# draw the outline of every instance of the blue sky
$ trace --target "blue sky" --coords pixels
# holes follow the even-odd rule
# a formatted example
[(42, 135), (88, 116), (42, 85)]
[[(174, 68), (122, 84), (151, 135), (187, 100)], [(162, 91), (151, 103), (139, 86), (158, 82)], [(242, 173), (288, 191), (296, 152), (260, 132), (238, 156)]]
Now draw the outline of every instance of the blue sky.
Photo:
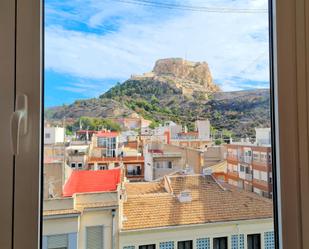
[[(267, 0), (134, 0), (45, 0), (45, 106), (52, 106), (71, 103), (75, 100), (99, 96), (118, 82), (122, 82), (132, 75), (151, 71), (155, 61), (160, 58), (179, 57), (194, 61), (207, 61), (210, 67), (215, 82), (220, 85), (223, 90), (227, 91), (269, 87), (268, 56), (268, 41)], [(257, 12), (259, 13), (239, 13), (240, 10)]]

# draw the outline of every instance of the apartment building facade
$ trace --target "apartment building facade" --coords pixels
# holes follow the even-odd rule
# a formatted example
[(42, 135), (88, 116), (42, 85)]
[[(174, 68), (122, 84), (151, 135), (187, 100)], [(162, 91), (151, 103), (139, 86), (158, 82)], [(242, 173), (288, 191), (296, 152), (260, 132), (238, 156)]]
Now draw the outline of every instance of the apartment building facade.
[(227, 154), (226, 158), (227, 162), (227, 175), (226, 173), (227, 182), (230, 184), (249, 191), (254, 192), (265, 197), (271, 198), (273, 193), (272, 184), (272, 165), (271, 146), (261, 146), (246, 144), (228, 144), (226, 146)]
[(118, 148), (119, 144), (119, 134), (118, 132), (106, 131), (99, 131), (99, 132), (93, 135), (92, 140), (91, 152), (93, 155), (91, 156), (102, 157), (117, 157), (119, 154)]
[(76, 169), (81, 170), (86, 168), (88, 156), (89, 149), (89, 145), (72, 145), (67, 147), (66, 148), (66, 164), (73, 169), (76, 170)]
[(108, 191), (110, 192), (92, 193), (84, 193), (76, 194), (72, 197), (66, 198), (53, 199), (44, 201), (43, 220), (43, 234), (42, 249), (60, 248), (71, 249), (81, 249), (96, 248), (105, 249), (118, 248), (118, 218), (119, 214), (118, 201), (118, 195), (116, 191)]
[(44, 130), (44, 144), (60, 144), (65, 142), (65, 129), (62, 127), (45, 127)]
[(157, 142), (146, 145), (143, 152), (145, 160), (145, 181), (151, 181), (160, 178), (168, 174), (179, 171), (185, 170), (190, 171), (196, 173), (201, 173), (204, 165), (204, 161), (203, 152), (197, 149), (189, 148), (175, 145)]
[(124, 173), (127, 178), (128, 179), (132, 181), (137, 181), (144, 180), (144, 166), (145, 162), (143, 156), (124, 156), (126, 157), (122, 157), (102, 158), (90, 157), (88, 161), (88, 165), (87, 169), (90, 170), (108, 170), (116, 168), (123, 167), (124, 169)]

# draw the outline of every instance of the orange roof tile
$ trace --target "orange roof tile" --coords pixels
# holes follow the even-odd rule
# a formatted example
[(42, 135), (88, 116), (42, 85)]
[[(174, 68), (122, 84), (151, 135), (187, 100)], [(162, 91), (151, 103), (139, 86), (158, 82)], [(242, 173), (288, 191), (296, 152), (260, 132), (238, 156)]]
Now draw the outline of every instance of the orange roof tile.
[(50, 216), (63, 215), (76, 214), (80, 214), (80, 211), (72, 209), (63, 209), (59, 210), (44, 210), (43, 212), (43, 216)]
[(111, 138), (116, 137), (120, 134), (118, 132), (106, 131), (99, 131), (98, 133), (97, 131), (97, 135), (96, 133), (97, 137)]
[[(159, 187), (158, 191), (150, 191), (146, 194), (145, 187), (145, 183), (141, 183), (138, 191), (138, 183), (133, 184), (129, 183), (125, 185), (127, 189), (127, 199), (124, 203), (124, 214), (123, 230), (130, 230), (194, 224), (199, 224), (215, 222), (255, 219), (268, 218), (272, 218), (272, 201), (266, 198), (261, 197), (255, 194), (236, 189), (225, 189), (218, 185), (210, 175), (206, 177), (198, 175), (192, 176), (169, 176), (171, 185), (172, 193), (164, 192)], [(190, 191), (192, 199), (190, 202), (180, 202), (177, 197), (180, 192), (186, 190)], [(153, 183), (151, 183), (149, 189), (153, 189)]]

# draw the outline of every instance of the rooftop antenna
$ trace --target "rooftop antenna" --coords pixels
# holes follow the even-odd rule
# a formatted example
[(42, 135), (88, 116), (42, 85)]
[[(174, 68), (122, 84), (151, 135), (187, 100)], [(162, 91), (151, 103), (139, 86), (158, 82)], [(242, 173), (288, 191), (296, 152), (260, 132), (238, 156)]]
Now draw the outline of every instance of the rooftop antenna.
[(83, 120), (79, 119), (79, 127), (81, 131), (82, 129), (82, 121)]

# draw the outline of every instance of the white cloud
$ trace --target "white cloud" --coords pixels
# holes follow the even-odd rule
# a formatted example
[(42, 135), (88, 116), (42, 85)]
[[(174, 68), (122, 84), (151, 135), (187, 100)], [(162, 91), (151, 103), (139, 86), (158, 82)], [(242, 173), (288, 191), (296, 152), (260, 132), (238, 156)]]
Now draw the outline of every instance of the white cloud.
[[(250, 81), (268, 81), (268, 47), (267, 14), (256, 13), (244, 14), (193, 12), (181, 12), (180, 14), (162, 18), (158, 15), (157, 21), (134, 22), (127, 18), (122, 22), (117, 32), (102, 34), (80, 32), (67, 30), (59, 26), (49, 26), (46, 30), (46, 68), (59, 72), (68, 73), (80, 77), (100, 79), (109, 78), (127, 78), (132, 74), (147, 72), (151, 70), (155, 61), (160, 58), (173, 57), (185, 57), (190, 60), (197, 61), (208, 61), (214, 78), (223, 83), (223, 89), (236, 89), (238, 82), (232, 80), (236, 77)], [(267, 8), (267, 0), (240, 1), (229, 1), (228, 7), (257, 8)], [(89, 20), (89, 25), (96, 26), (104, 24), (105, 19), (118, 11), (114, 9), (105, 15), (103, 11), (94, 13)], [(225, 1), (213, 1), (206, 6), (222, 6)], [(192, 0), (190, 4), (197, 5), (201, 3)], [(118, 14), (123, 12), (123, 8)]]

